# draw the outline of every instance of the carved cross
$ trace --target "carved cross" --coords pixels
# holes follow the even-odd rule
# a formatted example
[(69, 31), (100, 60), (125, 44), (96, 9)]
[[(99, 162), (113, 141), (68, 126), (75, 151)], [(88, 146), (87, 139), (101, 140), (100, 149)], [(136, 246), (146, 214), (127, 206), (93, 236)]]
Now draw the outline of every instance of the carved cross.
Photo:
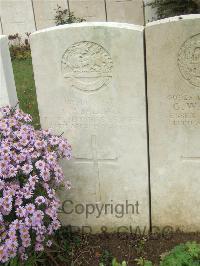
[(190, 157), (185, 156), (181, 156), (181, 159), (186, 160), (199, 161), (200, 161), (200, 157), (198, 156), (193, 156), (195, 157), (189, 156)]
[(78, 163), (91, 163), (93, 164), (96, 181), (96, 199), (97, 201), (101, 201), (101, 189), (100, 174), (99, 163), (113, 163), (117, 162), (118, 158), (117, 157), (113, 158), (99, 158), (97, 150), (97, 146), (96, 137), (97, 136), (93, 135), (91, 137), (91, 144), (92, 156), (91, 158), (81, 157), (75, 157), (75, 162)]

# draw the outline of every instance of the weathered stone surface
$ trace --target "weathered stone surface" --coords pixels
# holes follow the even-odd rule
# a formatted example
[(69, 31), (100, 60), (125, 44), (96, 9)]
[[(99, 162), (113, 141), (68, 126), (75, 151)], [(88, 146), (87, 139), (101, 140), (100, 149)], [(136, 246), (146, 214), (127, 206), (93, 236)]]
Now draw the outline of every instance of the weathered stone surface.
[(200, 15), (189, 15), (162, 20), (148, 24), (146, 30), (148, 87), (149, 109), (150, 143), (151, 179), (152, 211), (152, 220), (154, 226), (166, 226), (179, 227), (184, 230), (189, 231), (200, 230), (200, 198), (199, 196), (200, 184), (199, 174), (200, 170), (200, 69)]
[(54, 20), (56, 13), (57, 7), (60, 6), (63, 10), (68, 8), (66, 0), (46, 0), (40, 1), (42, 0), (33, 0), (33, 4), (35, 16), (37, 30), (53, 26), (55, 26), (55, 20)]
[[(73, 148), (73, 161), (63, 162), (66, 179), (70, 179), (72, 183), (72, 190), (61, 193), (61, 197), (64, 204), (65, 213), (74, 208), (73, 214), (61, 214), (63, 223), (81, 226), (92, 226), (93, 232), (100, 231), (101, 226), (106, 225), (110, 230), (119, 226), (132, 226), (133, 231), (136, 225), (148, 228), (149, 220), (147, 149), (144, 66), (143, 35), (143, 27), (117, 23), (82, 23), (69, 26), (60, 26), (38, 32), (31, 35), (31, 44), (34, 70), (41, 123), (44, 128), (51, 127), (55, 133), (59, 134), (63, 133), (68, 138)], [(97, 208), (94, 213), (87, 218), (85, 212), (79, 215), (74, 213), (76, 204), (89, 204), (93, 204), (89, 209), (91, 213), (95, 204), (110, 204), (106, 213), (97, 218)], [(118, 219), (121, 206), (116, 204), (124, 204), (124, 216)], [(78, 205), (76, 211), (82, 212), (82, 206)], [(126, 203), (133, 204), (135, 210), (130, 206), (126, 208)], [(115, 207), (111, 215), (111, 204)], [(120, 228), (126, 230), (130, 232), (130, 228)], [(72, 200), (74, 205), (71, 203), (65, 200)]]
[(7, 36), (1, 35), (0, 38), (0, 107), (7, 105), (15, 106), (18, 102), (17, 98), (15, 85), (13, 73), (10, 56), (8, 45), (8, 40)]
[(107, 17), (108, 21), (113, 21), (120, 22), (131, 23), (139, 25), (144, 25), (144, 17), (143, 0), (106, 0), (107, 13)]
[(35, 31), (35, 25), (33, 12), (31, 0), (16, 0), (12, 1), (6, 0), (1, 0), (0, 3), (1, 18), (1, 22), (3, 26), (3, 33), (8, 35), (11, 34), (21, 33), (23, 34), (27, 32), (29, 33)]
[(69, 3), (70, 11), (73, 12), (76, 17), (84, 18), (87, 21), (106, 21), (105, 4), (104, 0), (69, 0)]

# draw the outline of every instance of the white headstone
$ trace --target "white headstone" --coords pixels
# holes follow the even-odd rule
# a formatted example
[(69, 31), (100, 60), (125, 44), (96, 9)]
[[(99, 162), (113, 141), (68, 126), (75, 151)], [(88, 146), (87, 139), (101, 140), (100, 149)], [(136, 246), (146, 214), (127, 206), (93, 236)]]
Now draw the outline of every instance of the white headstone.
[(49, 27), (56, 25), (55, 23), (55, 19), (56, 11), (59, 5), (62, 9), (62, 10), (67, 9), (68, 9), (67, 1), (65, 0), (33, 0), (33, 3), (35, 18), (37, 30)]
[(131, 23), (139, 25), (144, 25), (144, 15), (143, 0), (120, 0), (122, 1), (116, 0), (106, 0), (107, 18), (108, 21), (113, 21), (120, 22)]
[[(63, 132), (73, 146), (73, 160), (63, 163), (66, 179), (70, 179), (72, 183), (72, 189), (61, 194), (62, 201), (65, 202), (64, 208), (67, 213), (73, 209), (72, 214), (62, 214), (61, 217), (64, 224), (70, 224), (80, 226), (92, 226), (93, 231), (100, 231), (101, 226), (106, 225), (110, 230), (119, 226), (126, 226), (125, 230), (130, 231), (130, 227), (140, 226), (148, 231), (149, 219), (149, 209), (147, 155), (146, 117), (144, 67), (143, 34), (143, 27), (126, 24), (114, 23), (81, 23), (56, 27), (31, 34), (31, 45), (34, 71), (41, 123), (43, 128), (52, 128), (55, 133), (59, 134)], [(102, 204), (107, 204), (107, 214), (105, 214), (105, 205), (99, 218), (96, 208), (94, 214), (87, 217), (84, 210), (86, 204), (96, 204), (101, 208)], [(120, 218), (115, 216), (120, 216), (120, 209), (124, 208), (124, 215)], [(132, 206), (127, 204), (134, 204), (134, 214)], [(113, 215), (111, 211), (111, 204), (113, 208)], [(90, 213), (94, 207), (90, 206)], [(75, 214), (79, 211), (83, 214)]]
[(20, 35), (26, 36), (23, 34), (27, 32), (29, 33), (35, 31), (35, 24), (33, 10), (32, 5), (32, 1), (30, 0), (1, 0), (0, 3), (1, 22), (3, 26), (3, 33), (8, 35), (13, 34), (20, 33)]
[(199, 176), (200, 170), (200, 15), (189, 15), (166, 19), (148, 24), (146, 29), (148, 89), (149, 107), (150, 140), (151, 184), (152, 206), (152, 221), (153, 225), (162, 227), (167, 225), (175, 228), (179, 227), (184, 230), (189, 231), (200, 230), (200, 199), (199, 195), (200, 185), (200, 180)]
[(92, 21), (106, 21), (105, 3), (104, 0), (69, 0), (69, 3), (70, 11), (73, 12), (76, 17), (82, 18), (89, 22)]
[(0, 36), (0, 107), (7, 105), (15, 106), (18, 102), (17, 97), (14, 79), (12, 67), (9, 50), (8, 44), (8, 40), (7, 36), (1, 35)]

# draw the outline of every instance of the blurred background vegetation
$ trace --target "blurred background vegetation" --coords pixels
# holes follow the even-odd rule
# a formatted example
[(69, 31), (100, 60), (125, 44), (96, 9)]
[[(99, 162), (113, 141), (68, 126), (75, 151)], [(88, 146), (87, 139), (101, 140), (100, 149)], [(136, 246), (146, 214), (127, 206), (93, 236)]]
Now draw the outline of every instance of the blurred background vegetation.
[(176, 16), (190, 14), (199, 14), (200, 12), (200, 0), (156, 0), (148, 4), (150, 6), (156, 9), (157, 18), (160, 19)]

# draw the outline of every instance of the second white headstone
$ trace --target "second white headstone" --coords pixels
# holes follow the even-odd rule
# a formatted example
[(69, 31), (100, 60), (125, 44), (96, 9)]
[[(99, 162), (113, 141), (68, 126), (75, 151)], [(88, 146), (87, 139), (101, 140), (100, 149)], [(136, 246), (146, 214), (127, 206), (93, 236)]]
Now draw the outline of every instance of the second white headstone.
[(200, 185), (199, 175), (200, 169), (200, 15), (189, 15), (180, 17), (168, 18), (160, 21), (149, 23), (146, 29), (148, 88), (149, 108), (150, 143), (151, 183), (152, 207), (152, 222), (154, 226), (164, 227), (169, 226), (187, 231), (195, 231), (200, 229), (200, 199), (199, 195)]

